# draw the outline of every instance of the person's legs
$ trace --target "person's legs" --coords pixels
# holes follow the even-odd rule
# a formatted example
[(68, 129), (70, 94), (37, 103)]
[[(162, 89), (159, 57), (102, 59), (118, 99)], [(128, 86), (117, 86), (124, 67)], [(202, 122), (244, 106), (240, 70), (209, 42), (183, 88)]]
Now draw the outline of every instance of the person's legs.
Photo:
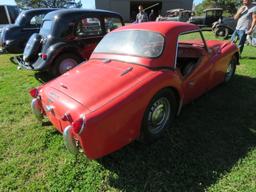
[(247, 34), (246, 34), (245, 30), (240, 30), (238, 31), (239, 41), (238, 47), (240, 50), (240, 54), (241, 56), (244, 47), (245, 41), (246, 43), (246, 38)]
[(231, 41), (234, 42), (236, 41), (237, 31), (238, 30), (235, 30), (232, 35), (231, 37)]

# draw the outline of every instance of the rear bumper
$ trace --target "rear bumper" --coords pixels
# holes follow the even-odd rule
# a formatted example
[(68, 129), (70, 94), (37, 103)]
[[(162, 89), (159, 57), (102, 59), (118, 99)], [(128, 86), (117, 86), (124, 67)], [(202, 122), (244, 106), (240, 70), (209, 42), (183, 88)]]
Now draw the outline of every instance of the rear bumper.
[(43, 117), (43, 113), (41, 105), (39, 98), (34, 98), (31, 103), (31, 107), (32, 111), (36, 118), (40, 121), (42, 121)]
[(75, 155), (79, 152), (78, 141), (77, 141), (73, 138), (72, 131), (72, 126), (67, 126), (64, 130), (63, 135), (64, 143), (69, 152)]
[[(72, 126), (70, 125), (64, 129), (63, 134), (64, 143), (69, 152), (75, 155), (76, 154), (79, 152), (79, 148), (78, 141), (74, 139), (74, 137), (72, 131)], [(34, 98), (31, 103), (31, 105), (32, 111), (36, 118), (41, 122), (44, 117), (44, 112), (42, 108), (41, 102), (39, 98)]]

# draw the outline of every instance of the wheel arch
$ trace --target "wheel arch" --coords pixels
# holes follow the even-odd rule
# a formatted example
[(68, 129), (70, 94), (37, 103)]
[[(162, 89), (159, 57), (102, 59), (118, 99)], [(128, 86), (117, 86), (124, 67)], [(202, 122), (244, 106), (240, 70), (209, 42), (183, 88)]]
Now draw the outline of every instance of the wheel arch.
[(55, 62), (58, 57), (64, 54), (72, 54), (76, 56), (80, 57), (81, 60), (85, 60), (84, 59), (80, 52), (74, 47), (64, 47), (61, 49), (62, 50), (58, 52), (53, 59), (53, 62)]
[(178, 88), (174, 87), (176, 86), (171, 85), (169, 86), (167, 86), (160, 89), (153, 95), (155, 95), (160, 92), (164, 90), (168, 90), (173, 92), (176, 100), (177, 105), (176, 114), (178, 116), (181, 110), (183, 103), (182, 95)]

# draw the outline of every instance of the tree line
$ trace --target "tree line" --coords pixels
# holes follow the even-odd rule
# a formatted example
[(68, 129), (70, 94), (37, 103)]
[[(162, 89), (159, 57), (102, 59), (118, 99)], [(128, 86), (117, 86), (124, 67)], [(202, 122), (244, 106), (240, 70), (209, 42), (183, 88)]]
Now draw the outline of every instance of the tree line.
[(74, 8), (78, 8), (82, 7), (82, 5), (81, 0), (78, 1), (74, 0), (15, 0), (18, 7), (25, 8), (68, 8), (72, 7)]
[(241, 5), (241, 1), (239, 0), (203, 0), (202, 3), (198, 4), (195, 8), (195, 13), (199, 15), (202, 14), (204, 9), (210, 8), (214, 8), (218, 7), (223, 8), (224, 12), (224, 14), (229, 15), (234, 15), (236, 12), (239, 5)]

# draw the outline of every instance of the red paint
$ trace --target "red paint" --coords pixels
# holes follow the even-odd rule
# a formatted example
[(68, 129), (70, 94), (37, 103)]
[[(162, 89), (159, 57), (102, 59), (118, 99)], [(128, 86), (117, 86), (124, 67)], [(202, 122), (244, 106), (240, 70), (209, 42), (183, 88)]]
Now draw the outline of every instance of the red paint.
[[(67, 112), (73, 120), (78, 120), (83, 113), (86, 118), (86, 123), (85, 128), (80, 135), (75, 135), (88, 158), (93, 159), (99, 158), (112, 152), (117, 150), (138, 138), (144, 113), (146, 108), (150, 101), (157, 92), (165, 88), (174, 88), (179, 95), (179, 99), (186, 103), (191, 101), (223, 81), (228, 64), (232, 57), (238, 50), (233, 44), (222, 41), (207, 41), (209, 52), (199, 46), (186, 51), (186, 55), (194, 56), (198, 54), (202, 55), (201, 59), (198, 63), (196, 68), (188, 77), (184, 77), (179, 69), (172, 70), (163, 68), (158, 70), (151, 70), (155, 67), (175, 67), (176, 49), (177, 38), (180, 33), (198, 29), (198, 27), (194, 25), (186, 23), (170, 22), (161, 22), (149, 23), (130, 25), (119, 28), (114, 31), (129, 30), (147, 30), (161, 33), (166, 38), (166, 45), (162, 54), (159, 58), (153, 59), (130, 56), (105, 54), (92, 54), (90, 60), (41, 87), (40, 95), (43, 108), (47, 105), (53, 106), (53, 112), (45, 112), (49, 119), (61, 133), (66, 126), (72, 125), (71, 121), (64, 120), (63, 117)], [(101, 58), (110, 59), (106, 64)], [(130, 68), (133, 68), (128, 73), (122, 74)], [(123, 61), (118, 61), (121, 57)], [(65, 89), (60, 85), (65, 85)]]

